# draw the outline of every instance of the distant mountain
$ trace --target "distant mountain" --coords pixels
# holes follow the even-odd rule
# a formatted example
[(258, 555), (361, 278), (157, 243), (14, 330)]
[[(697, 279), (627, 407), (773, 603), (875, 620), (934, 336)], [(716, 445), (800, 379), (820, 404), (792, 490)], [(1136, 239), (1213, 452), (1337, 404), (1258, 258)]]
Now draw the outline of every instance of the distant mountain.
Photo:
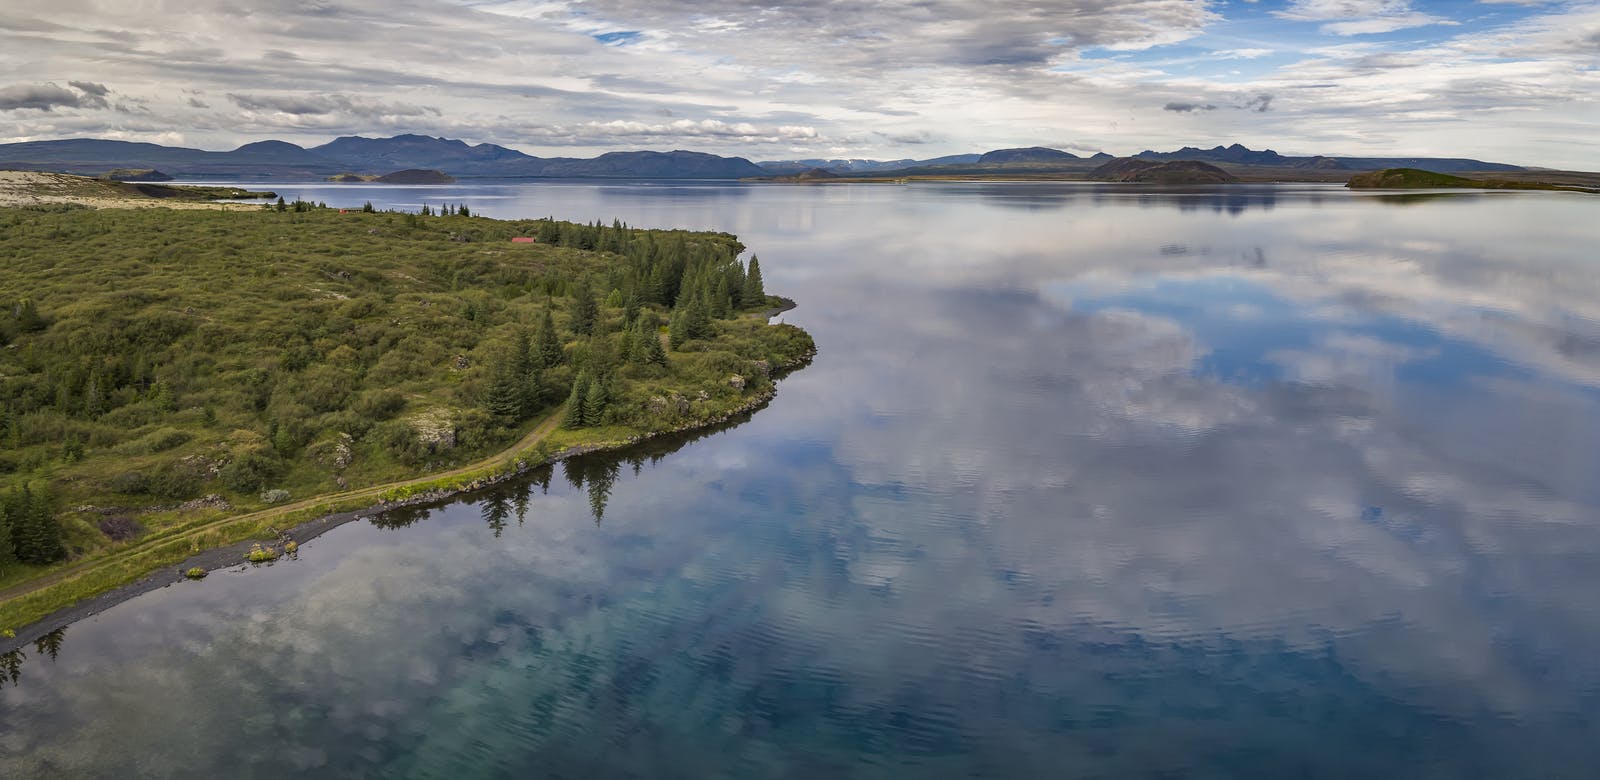
[[(180, 178), (222, 177), (283, 179), (302, 178), (320, 179), (345, 172), (371, 175), (409, 169), (438, 170), (457, 177), (704, 178), (728, 179), (793, 174), (814, 168), (852, 176), (922, 175), (1077, 174), (1114, 158), (1102, 152), (1085, 159), (1068, 152), (1041, 147), (995, 150), (981, 155), (965, 154), (922, 160), (796, 160), (753, 163), (743, 157), (725, 157), (693, 151), (614, 151), (591, 159), (537, 157), (490, 143), (471, 145), (459, 140), (407, 134), (382, 139), (348, 135), (309, 149), (278, 140), (257, 141), (226, 152), (101, 139), (73, 139), (0, 144), (0, 168), (53, 171), (95, 176), (119, 169), (155, 169)], [(1173, 152), (1143, 151), (1136, 157), (1157, 162), (1196, 160), (1212, 164), (1352, 172), (1402, 167), (1442, 172), (1521, 171), (1518, 166), (1459, 158), (1290, 157), (1271, 150), (1257, 151), (1235, 144), (1207, 149), (1185, 147)]]
[(347, 168), (374, 171), (402, 168), (437, 169), (468, 175), (495, 175), (486, 172), (508, 163), (516, 165), (540, 159), (508, 148), (488, 143), (468, 145), (464, 141), (411, 134), (405, 134), (387, 138), (369, 138), (357, 136), (346, 136), (309, 150), (323, 157), (340, 163)]
[(1328, 170), (1347, 170), (1356, 171), (1403, 167), (1442, 172), (1449, 171), (1516, 171), (1525, 170), (1519, 166), (1462, 158), (1415, 158), (1337, 157), (1324, 156), (1302, 157), (1284, 156), (1272, 150), (1255, 151), (1236, 143), (1226, 147), (1218, 146), (1208, 149), (1185, 147), (1173, 152), (1144, 151), (1134, 156), (1141, 159), (1160, 161), (1191, 160), (1239, 165)]
[(322, 178), (348, 172), (380, 174), (409, 169), (438, 170), (453, 176), (655, 178), (740, 178), (768, 173), (746, 159), (685, 151), (660, 152), (648, 151), (611, 152), (592, 159), (536, 157), (493, 144), (468, 145), (462, 141), (418, 135), (401, 135), (388, 138), (342, 137), (310, 150), (276, 139), (250, 143), (228, 152), (96, 139), (72, 139), (0, 145), (0, 167), (97, 175), (118, 169), (158, 169), (178, 177)]
[(994, 150), (981, 155), (976, 162), (983, 164), (1005, 164), (1026, 163), (1030, 164), (1049, 163), (1056, 163), (1082, 160), (1079, 156), (1063, 151), (1042, 147), (1021, 148)]

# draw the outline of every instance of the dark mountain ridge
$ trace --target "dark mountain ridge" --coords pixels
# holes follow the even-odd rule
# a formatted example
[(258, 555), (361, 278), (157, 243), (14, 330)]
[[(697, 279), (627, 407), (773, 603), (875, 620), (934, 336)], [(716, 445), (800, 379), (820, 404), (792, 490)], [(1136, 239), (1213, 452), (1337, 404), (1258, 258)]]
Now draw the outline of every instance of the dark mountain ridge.
[(1305, 157), (1294, 157), (1282, 155), (1271, 149), (1255, 151), (1236, 143), (1226, 147), (1220, 145), (1207, 150), (1188, 146), (1172, 152), (1158, 152), (1146, 150), (1137, 154), (1135, 158), (1159, 161), (1196, 160), (1205, 162), (1268, 167), (1358, 171), (1405, 167), (1441, 172), (1456, 171), (1515, 171), (1526, 170), (1520, 166), (1462, 158), (1339, 157), (1321, 155)]
[[(0, 167), (63, 172), (94, 176), (118, 169), (157, 169), (179, 178), (321, 178), (345, 172), (379, 175), (406, 169), (433, 169), (453, 176), (531, 178), (745, 178), (798, 172), (816, 168), (840, 174), (868, 176), (1030, 174), (1082, 174), (1114, 158), (1103, 152), (1085, 158), (1064, 151), (1042, 147), (994, 150), (981, 155), (953, 155), (925, 160), (796, 160), (753, 163), (746, 159), (683, 150), (609, 152), (594, 158), (540, 158), (488, 142), (472, 145), (459, 140), (404, 133), (388, 138), (345, 136), (309, 149), (285, 141), (267, 140), (245, 144), (231, 151), (212, 151), (147, 143), (84, 138), (0, 144)], [(1219, 165), (1260, 169), (1251, 175), (1295, 175), (1292, 171), (1320, 172), (1321, 179), (1339, 173), (1402, 167), (1441, 172), (1512, 172), (1526, 170), (1518, 166), (1463, 158), (1287, 156), (1272, 150), (1252, 150), (1237, 143), (1205, 149), (1189, 146), (1170, 152), (1143, 151), (1134, 157), (1159, 162), (1194, 160)]]
[(1029, 164), (1077, 161), (1083, 159), (1075, 155), (1064, 151), (1042, 147), (1028, 147), (996, 150), (988, 152), (980, 156), (977, 162), (983, 164), (1027, 163)]
[(98, 139), (72, 139), (0, 144), (0, 167), (96, 175), (117, 169), (156, 168), (178, 177), (320, 178), (347, 172), (383, 174), (405, 169), (431, 169), (455, 176), (611, 178), (737, 178), (762, 175), (767, 172), (746, 159), (679, 150), (667, 152), (643, 151), (610, 152), (591, 159), (536, 157), (494, 144), (469, 145), (459, 140), (408, 134), (389, 138), (343, 137), (311, 149), (276, 140), (249, 143), (227, 152)]

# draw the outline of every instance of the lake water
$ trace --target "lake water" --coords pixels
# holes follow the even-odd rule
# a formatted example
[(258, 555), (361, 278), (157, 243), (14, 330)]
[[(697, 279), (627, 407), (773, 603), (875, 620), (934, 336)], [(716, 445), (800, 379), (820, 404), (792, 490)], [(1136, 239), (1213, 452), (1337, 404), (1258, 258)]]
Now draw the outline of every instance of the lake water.
[(278, 191), (339, 206), (461, 203), (496, 217), (541, 216), (734, 231), (762, 259), (768, 290), (800, 301), (785, 318), (813, 332), (821, 354), (745, 424), (622, 459), (590, 459), (490, 495), (339, 528), (271, 567), (229, 571), (138, 597), (28, 649), (0, 692), (0, 777), (819, 777), (1595, 777), (1600, 759), (1600, 199), (1558, 192), (1383, 196), (1312, 184), (1175, 190), (1087, 184), (957, 183), (809, 186), (672, 183), (465, 183), (443, 187), (279, 186)]

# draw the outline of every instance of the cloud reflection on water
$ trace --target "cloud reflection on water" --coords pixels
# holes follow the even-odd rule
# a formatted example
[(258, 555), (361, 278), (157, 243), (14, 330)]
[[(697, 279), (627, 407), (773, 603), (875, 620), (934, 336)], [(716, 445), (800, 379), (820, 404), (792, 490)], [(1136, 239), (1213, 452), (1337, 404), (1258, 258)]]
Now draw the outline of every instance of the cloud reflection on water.
[[(900, 187), (755, 188), (739, 198), (658, 198), (623, 187), (570, 188), (564, 216), (616, 215), (634, 223), (722, 222), (762, 255), (770, 286), (803, 302), (788, 318), (815, 332), (823, 354), (750, 423), (618, 476), (598, 528), (586, 493), (559, 478), (495, 539), (477, 505), (455, 505), (399, 531), (350, 526), (308, 546), (302, 561), (154, 594), (77, 627), (58, 665), (37, 665), (37, 684), (8, 689), (0, 722), (0, 769), (90, 772), (131, 754), (152, 774), (198, 766), (448, 775), (469, 771), (676, 771), (685, 776), (874, 773), (886, 766), (1010, 776), (1056, 772), (1239, 774), (1503, 773), (1578, 774), (1595, 750), (1584, 737), (1600, 708), (1600, 612), (1579, 595), (1599, 591), (1600, 356), (1587, 348), (1600, 318), (1587, 200), (1527, 196), (1445, 200), (1401, 208), (1335, 190), (1271, 187), (1241, 209), (1191, 193), (1099, 197), (1085, 187)], [(182, 734), (185, 751), (149, 752)]]

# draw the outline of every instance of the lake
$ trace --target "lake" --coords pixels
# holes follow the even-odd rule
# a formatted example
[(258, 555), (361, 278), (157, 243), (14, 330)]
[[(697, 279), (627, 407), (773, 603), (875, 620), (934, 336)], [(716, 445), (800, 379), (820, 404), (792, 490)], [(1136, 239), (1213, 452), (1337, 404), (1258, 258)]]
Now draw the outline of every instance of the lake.
[(341, 526), (272, 566), (229, 570), (139, 596), (27, 648), (0, 668), (0, 777), (810, 778), (967, 777), (1592, 777), (1600, 763), (1600, 236), (1600, 199), (1559, 192), (1382, 195), (1320, 184), (1181, 189), (1070, 183), (936, 183), (806, 186), (647, 182), (462, 183), (448, 186), (280, 185), (277, 191), (342, 207), (466, 204), (477, 214), (728, 230), (760, 256), (768, 290), (800, 302), (783, 317), (813, 333), (821, 353), (749, 421), (700, 437), (568, 464), (488, 494)]

